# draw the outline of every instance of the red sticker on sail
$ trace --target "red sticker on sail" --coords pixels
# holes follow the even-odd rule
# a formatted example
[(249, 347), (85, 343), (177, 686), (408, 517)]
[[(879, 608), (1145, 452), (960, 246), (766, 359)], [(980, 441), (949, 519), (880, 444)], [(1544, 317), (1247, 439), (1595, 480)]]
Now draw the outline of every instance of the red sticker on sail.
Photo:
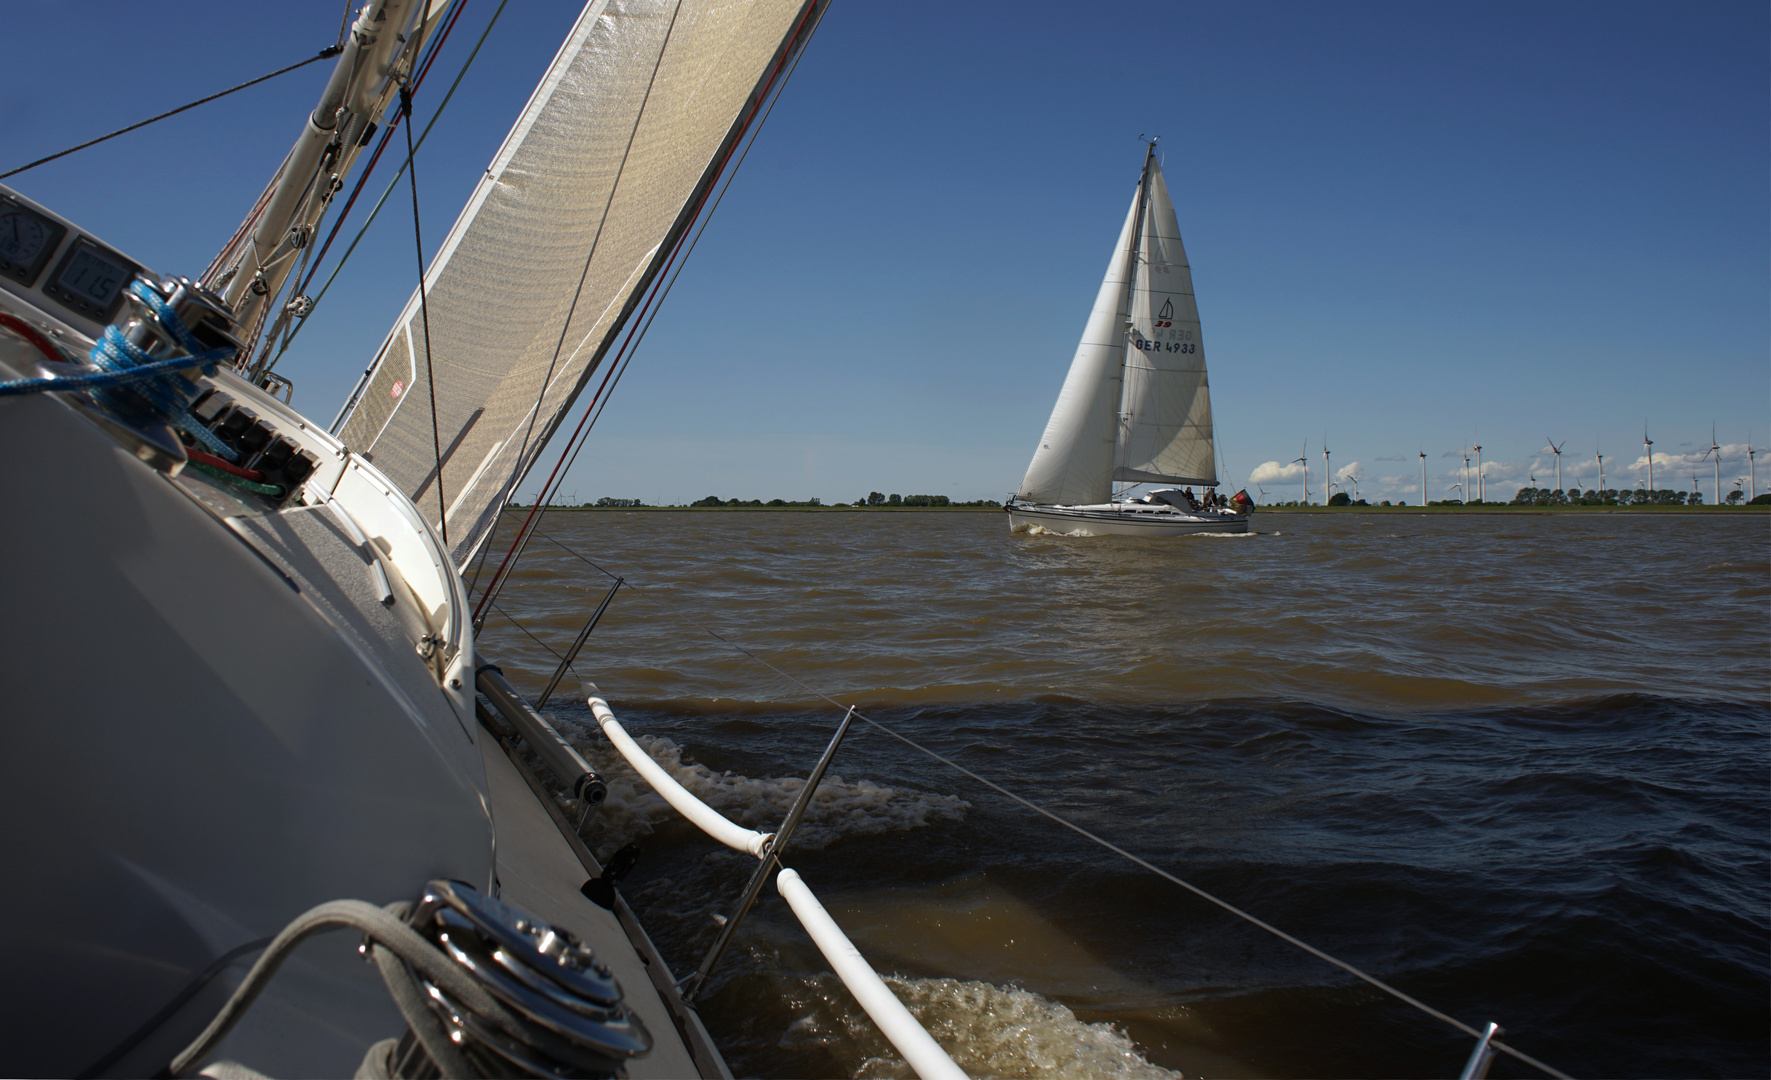
[(405, 387), (403, 381), (397, 381), (392, 385), (391, 392), (391, 397), (397, 399), (401, 396)]

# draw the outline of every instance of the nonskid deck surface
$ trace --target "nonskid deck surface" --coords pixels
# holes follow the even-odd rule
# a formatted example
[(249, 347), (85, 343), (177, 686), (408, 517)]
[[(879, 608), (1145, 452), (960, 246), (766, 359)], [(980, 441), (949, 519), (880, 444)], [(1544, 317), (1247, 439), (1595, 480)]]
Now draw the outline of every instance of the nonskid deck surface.
[(1011, 506), (1008, 511), (1012, 530), (1033, 527), (1064, 535), (1113, 535), (1163, 537), (1196, 534), (1245, 534), (1250, 530), (1247, 516), (1209, 512), (1191, 514), (1159, 507), (1103, 505), (1082, 507), (1037, 506)]

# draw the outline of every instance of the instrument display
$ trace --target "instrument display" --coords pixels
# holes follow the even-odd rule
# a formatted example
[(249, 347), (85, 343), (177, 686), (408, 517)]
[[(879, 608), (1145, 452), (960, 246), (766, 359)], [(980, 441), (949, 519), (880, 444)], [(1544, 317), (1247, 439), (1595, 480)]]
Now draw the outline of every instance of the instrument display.
[(69, 309), (101, 323), (108, 322), (118, 306), (124, 288), (140, 269), (134, 263), (89, 239), (82, 236), (72, 245), (42, 289), (43, 293)]
[(62, 225), (42, 217), (4, 197), (0, 197), (0, 273), (27, 286), (32, 284), (65, 235), (66, 229)]

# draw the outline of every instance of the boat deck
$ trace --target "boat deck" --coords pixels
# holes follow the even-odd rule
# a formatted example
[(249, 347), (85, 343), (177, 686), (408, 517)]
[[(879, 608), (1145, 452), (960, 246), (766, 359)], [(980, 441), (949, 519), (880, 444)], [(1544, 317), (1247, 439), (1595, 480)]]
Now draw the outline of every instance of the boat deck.
[(681, 1003), (668, 968), (618, 893), (614, 912), (598, 907), (579, 891), (586, 880), (602, 872), (591, 853), (579, 839), (539, 780), (495, 738), (481, 738), (488, 788), (497, 834), (497, 872), (502, 900), (576, 934), (611, 969), (624, 991), (626, 1001), (654, 1037), (653, 1051), (627, 1065), (625, 1075), (635, 1078), (731, 1077), (696, 1015)]

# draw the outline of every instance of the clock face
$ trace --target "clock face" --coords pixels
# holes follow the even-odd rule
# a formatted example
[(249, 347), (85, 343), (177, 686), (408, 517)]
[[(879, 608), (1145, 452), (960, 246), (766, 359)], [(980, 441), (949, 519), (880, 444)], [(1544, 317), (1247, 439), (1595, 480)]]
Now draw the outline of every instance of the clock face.
[(15, 264), (28, 266), (33, 264), (51, 238), (51, 232), (44, 223), (31, 215), (19, 210), (7, 210), (0, 213), (0, 257)]

